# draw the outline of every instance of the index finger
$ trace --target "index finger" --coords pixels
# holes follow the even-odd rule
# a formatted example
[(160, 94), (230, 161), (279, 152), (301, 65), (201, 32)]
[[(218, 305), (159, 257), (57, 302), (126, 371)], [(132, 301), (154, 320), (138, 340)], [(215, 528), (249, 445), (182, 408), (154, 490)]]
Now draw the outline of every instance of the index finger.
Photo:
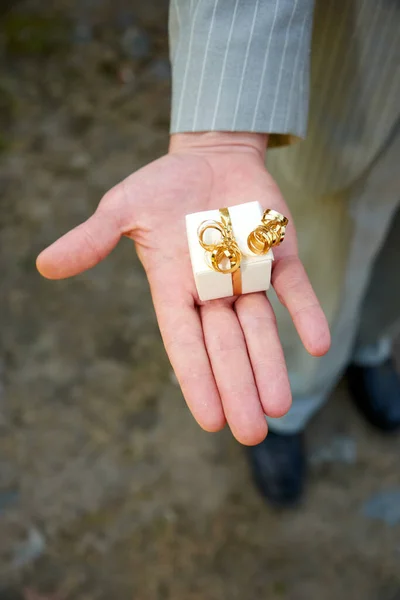
[(218, 431), (225, 426), (225, 416), (205, 345), (201, 320), (193, 298), (177, 288), (172, 287), (175, 292), (171, 295), (169, 286), (162, 286), (159, 280), (155, 285), (151, 285), (153, 300), (161, 333), (167, 353), (188, 406), (199, 425), (207, 431)]

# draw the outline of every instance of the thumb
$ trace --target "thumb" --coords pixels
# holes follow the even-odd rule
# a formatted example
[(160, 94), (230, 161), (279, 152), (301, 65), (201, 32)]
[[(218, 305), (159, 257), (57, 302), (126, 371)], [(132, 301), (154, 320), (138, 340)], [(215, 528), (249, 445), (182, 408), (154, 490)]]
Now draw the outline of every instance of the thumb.
[(61, 279), (73, 276), (96, 265), (101, 261), (114, 249), (121, 237), (122, 232), (117, 222), (109, 210), (105, 210), (99, 207), (95, 213), (86, 221), (63, 236), (45, 250), (38, 256), (36, 264), (39, 272), (45, 277), (51, 279)]

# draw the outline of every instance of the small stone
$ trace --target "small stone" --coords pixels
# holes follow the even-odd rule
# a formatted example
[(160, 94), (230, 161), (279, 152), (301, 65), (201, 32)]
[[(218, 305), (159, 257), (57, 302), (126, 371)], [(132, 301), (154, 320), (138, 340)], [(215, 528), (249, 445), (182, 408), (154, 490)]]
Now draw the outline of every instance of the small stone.
[(391, 527), (400, 523), (400, 488), (393, 488), (388, 490), (379, 492), (370, 497), (363, 505), (361, 509), (362, 515), (368, 518), (382, 521)]
[(16, 568), (21, 568), (30, 564), (42, 555), (46, 547), (46, 543), (44, 538), (37, 528), (33, 527), (28, 532), (26, 540), (16, 546), (14, 550), (13, 565)]
[(171, 77), (171, 69), (169, 61), (165, 59), (157, 59), (152, 62), (149, 66), (147, 72), (150, 77), (159, 81), (169, 81)]
[(79, 171), (85, 170), (89, 167), (91, 160), (90, 156), (88, 154), (84, 153), (74, 153), (71, 159), (70, 165), (72, 169)]
[(4, 491), (0, 491), (0, 515), (10, 508), (16, 505), (19, 499), (19, 494), (18, 490), (8, 490)]
[(170, 376), (169, 378), (171, 383), (176, 386), (179, 387), (179, 383), (176, 376), (175, 372), (172, 369), (170, 372)]
[(118, 78), (122, 84), (129, 86), (131, 86), (135, 83), (136, 77), (134, 70), (133, 70), (131, 65), (127, 64), (123, 65), (122, 64), (118, 72)]
[(150, 53), (150, 39), (147, 33), (143, 30), (136, 26), (130, 26), (122, 36), (121, 42), (123, 50), (129, 58), (138, 59), (147, 57)]
[(73, 29), (72, 35), (72, 39), (74, 43), (79, 44), (85, 44), (90, 43), (93, 39), (93, 29), (90, 23), (83, 21), (78, 21)]
[(310, 464), (317, 465), (328, 463), (354, 464), (357, 459), (357, 445), (355, 440), (349, 436), (341, 435), (333, 438), (325, 445), (313, 451), (310, 457)]

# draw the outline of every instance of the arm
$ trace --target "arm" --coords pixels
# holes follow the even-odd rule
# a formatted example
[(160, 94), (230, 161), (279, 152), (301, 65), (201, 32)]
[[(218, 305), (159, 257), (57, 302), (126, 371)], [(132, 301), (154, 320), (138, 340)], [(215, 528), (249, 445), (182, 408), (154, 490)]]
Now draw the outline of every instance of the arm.
[(173, 73), (172, 116), (171, 133), (195, 131), (232, 131), (263, 132), (304, 137), (306, 132), (309, 82), (309, 61), (314, 0), (171, 0), (170, 15), (170, 44)]
[[(204, 133), (176, 133), (172, 135), (169, 154), (131, 175), (105, 195), (94, 215), (46, 249), (38, 258), (38, 269), (46, 277), (56, 279), (72, 276), (95, 265), (107, 256), (123, 235), (133, 240), (148, 277), (158, 321), (166, 349), (189, 407), (199, 424), (208, 431), (220, 430), (227, 421), (236, 439), (245, 444), (258, 444), (268, 432), (264, 415), (281, 417), (290, 408), (291, 394), (284, 358), (272, 309), (264, 293), (252, 294), (203, 303), (197, 296), (188, 255), (184, 218), (186, 214), (259, 199), (263, 204), (289, 216), (288, 208), (276, 185), (265, 168), (264, 159), (268, 136), (262, 133), (209, 131)], [(299, 259), (294, 225), (290, 222), (284, 244), (276, 249), (272, 282), (279, 298), (289, 311), (305, 347), (312, 355), (320, 356), (328, 350), (330, 341), (327, 323)], [(246, 109), (239, 104), (238, 119), (248, 118)], [(193, 0), (193, 5), (206, 3), (210, 0)], [(204, 113), (199, 100), (198, 115)], [(241, 51), (246, 53), (246, 42)]]

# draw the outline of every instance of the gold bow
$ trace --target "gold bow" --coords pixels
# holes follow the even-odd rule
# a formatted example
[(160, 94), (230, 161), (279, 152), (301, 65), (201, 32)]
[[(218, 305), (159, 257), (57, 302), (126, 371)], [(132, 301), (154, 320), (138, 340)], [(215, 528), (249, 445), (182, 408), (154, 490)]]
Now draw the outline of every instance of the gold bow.
[[(242, 254), (236, 241), (234, 236), (229, 212), (227, 208), (219, 209), (221, 221), (207, 220), (201, 223), (198, 229), (198, 236), (200, 245), (209, 253), (209, 266), (215, 271), (224, 274), (232, 274), (233, 294), (238, 296), (242, 292), (240, 268), (242, 258)], [(205, 242), (205, 235), (208, 230), (215, 230), (221, 235), (217, 241), (210, 243)]]
[(277, 246), (283, 242), (285, 235), (286, 227), (288, 223), (288, 219), (283, 215), (271, 209), (267, 209), (264, 213), (261, 221), (261, 225), (259, 226), (249, 234), (247, 241), (249, 249), (255, 254), (259, 255), (266, 254), (272, 247)]

